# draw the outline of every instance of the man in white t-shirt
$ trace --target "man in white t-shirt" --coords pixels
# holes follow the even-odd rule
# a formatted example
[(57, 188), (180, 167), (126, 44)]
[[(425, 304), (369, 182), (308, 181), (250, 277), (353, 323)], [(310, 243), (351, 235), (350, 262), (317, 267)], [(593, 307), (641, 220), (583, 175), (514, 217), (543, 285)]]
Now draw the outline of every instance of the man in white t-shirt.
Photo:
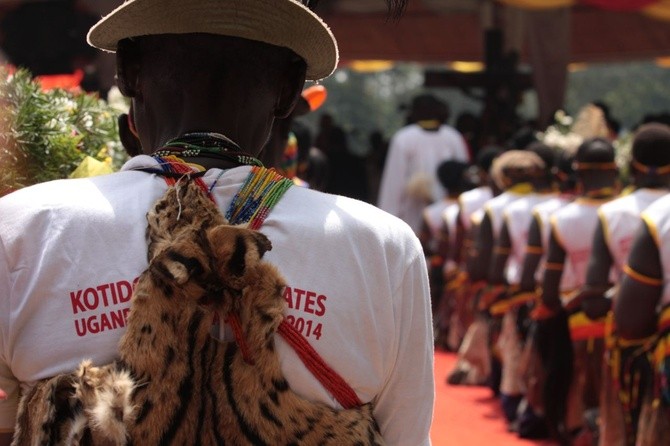
[(597, 408), (600, 388), (600, 369), (603, 350), (604, 320), (590, 321), (572, 299), (573, 295), (566, 297), (562, 296), (561, 285), (564, 270), (568, 265), (575, 277), (575, 284), (578, 289), (584, 284), (595, 229), (598, 223), (598, 208), (616, 195), (618, 172), (615, 162), (615, 151), (611, 143), (603, 138), (592, 138), (584, 141), (577, 149), (574, 166), (580, 195), (567, 205), (555, 211), (550, 218), (551, 228), (542, 284), (541, 304), (535, 306), (532, 316), (536, 321), (538, 349), (542, 355), (546, 379), (543, 400), (547, 421), (554, 435), (584, 439), (588, 434), (586, 414)]
[[(0, 446), (10, 443), (20, 391), (38, 380), (73, 370), (85, 357), (100, 365), (114, 360), (124, 327), (134, 281), (146, 267), (146, 212), (167, 189), (164, 158), (168, 153), (177, 164), (198, 173), (224, 213), (249, 175), (274, 121), (289, 114), (299, 98), (305, 79), (317, 80), (328, 76), (337, 65), (337, 45), (329, 29), (311, 10), (295, 0), (247, 0), (243, 2), (129, 0), (92, 28), (87, 39), (93, 46), (117, 53), (117, 75), (120, 91), (132, 100), (133, 112), (123, 132), (126, 142), (134, 138), (144, 154), (133, 157), (119, 173), (94, 178), (57, 181), (25, 188), (0, 199), (0, 386), (9, 396), (0, 402)], [(404, 222), (362, 202), (292, 186), (274, 207), (260, 229), (271, 241), (274, 249), (265, 256), (286, 278), (287, 318), (324, 359), (346, 381), (362, 402), (374, 402), (374, 415), (387, 445), (428, 445), (434, 396), (431, 316), (426, 265), (419, 241)], [(301, 396), (339, 408), (338, 404), (282, 339), (275, 339), (282, 369), (291, 387)]]
[(437, 179), (436, 172), (441, 162), (451, 160), (468, 163), (470, 158), (465, 141), (458, 131), (445, 124), (447, 116), (447, 106), (432, 95), (425, 94), (416, 97), (413, 102), (410, 117), (412, 123), (398, 130), (391, 140), (380, 186), (378, 207), (400, 218), (409, 224), (416, 233), (420, 231), (422, 220), (422, 211), (428, 205), (443, 198), (446, 192)]

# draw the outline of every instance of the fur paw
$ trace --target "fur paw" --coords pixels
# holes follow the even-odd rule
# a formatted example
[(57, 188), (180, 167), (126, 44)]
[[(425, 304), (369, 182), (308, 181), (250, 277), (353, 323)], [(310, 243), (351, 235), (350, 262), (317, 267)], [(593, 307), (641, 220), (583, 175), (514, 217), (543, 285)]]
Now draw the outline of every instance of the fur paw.
[(75, 385), (75, 395), (80, 398), (88, 418), (90, 426), (94, 436), (104, 439), (116, 445), (123, 445), (127, 443), (128, 426), (135, 418), (135, 408), (132, 403), (132, 395), (135, 384), (127, 370), (118, 370), (112, 365), (101, 367), (94, 367), (90, 361), (83, 361), (76, 373), (77, 381)]

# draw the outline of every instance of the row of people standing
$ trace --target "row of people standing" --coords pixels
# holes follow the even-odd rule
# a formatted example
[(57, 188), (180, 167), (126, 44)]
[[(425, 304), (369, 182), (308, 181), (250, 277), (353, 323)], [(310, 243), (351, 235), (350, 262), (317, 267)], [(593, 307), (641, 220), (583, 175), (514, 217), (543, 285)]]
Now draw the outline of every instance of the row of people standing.
[[(642, 438), (655, 445), (670, 419), (663, 412), (663, 381), (666, 340), (657, 332), (658, 304), (664, 301), (663, 249), (659, 233), (665, 214), (660, 211), (650, 214), (644, 209), (667, 193), (670, 168), (670, 140), (668, 127), (658, 125), (644, 126), (636, 136), (630, 168), (633, 180), (626, 192), (620, 194), (614, 148), (606, 138), (587, 139), (576, 152), (557, 152), (537, 142), (521, 150), (484, 149), (477, 155), (477, 175), (473, 175), (466, 144), (455, 130), (445, 125), (444, 104), (427, 95), (414, 99), (410, 124), (398, 132), (392, 140), (380, 193), (380, 206), (404, 219), (419, 236), (429, 261), (434, 320), (438, 343), (459, 350), (460, 362), (448, 378), (451, 383), (488, 384), (499, 397), (508, 425), (523, 437), (553, 436), (567, 444), (634, 444)], [(626, 263), (635, 233), (643, 220), (640, 254)], [(637, 305), (637, 295), (644, 295), (645, 305)], [(659, 260), (648, 265), (649, 255)]]
[[(438, 344), (460, 351), (458, 363), (447, 379), (452, 384), (488, 384), (499, 398), (508, 424), (523, 437), (553, 437), (567, 444), (662, 444), (661, 432), (669, 426), (666, 355), (667, 348), (661, 306), (668, 299), (665, 285), (670, 274), (670, 255), (663, 237), (670, 237), (670, 194), (670, 127), (652, 123), (639, 128), (632, 146), (631, 184), (621, 192), (614, 147), (607, 138), (589, 138), (574, 152), (557, 152), (537, 142), (521, 150), (489, 151), (490, 170), (484, 158), (477, 164), (494, 180), (444, 201), (440, 232), (419, 232), (431, 267), (434, 318)], [(427, 228), (434, 213), (424, 213)], [(467, 180), (461, 182), (463, 188), (472, 187)]]

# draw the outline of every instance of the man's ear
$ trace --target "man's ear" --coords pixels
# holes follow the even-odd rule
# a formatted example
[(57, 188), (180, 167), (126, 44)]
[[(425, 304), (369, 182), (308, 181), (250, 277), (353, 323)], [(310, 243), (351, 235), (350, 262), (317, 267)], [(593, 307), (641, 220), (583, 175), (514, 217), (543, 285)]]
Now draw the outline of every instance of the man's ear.
[(297, 58), (291, 61), (285, 71), (284, 81), (276, 104), (274, 116), (281, 119), (286, 118), (292, 112), (301, 96), (302, 90), (305, 82), (306, 70), (306, 65), (303, 59)]
[(117, 85), (120, 91), (124, 96), (133, 98), (138, 97), (140, 90), (140, 83), (139, 78), (140, 68), (139, 45), (135, 42), (128, 39), (124, 39), (118, 43), (116, 58), (117, 71), (116, 76)]
[(119, 137), (124, 148), (129, 156), (133, 157), (142, 153), (141, 144), (137, 135), (133, 130), (132, 117), (130, 114), (121, 114), (118, 118)]

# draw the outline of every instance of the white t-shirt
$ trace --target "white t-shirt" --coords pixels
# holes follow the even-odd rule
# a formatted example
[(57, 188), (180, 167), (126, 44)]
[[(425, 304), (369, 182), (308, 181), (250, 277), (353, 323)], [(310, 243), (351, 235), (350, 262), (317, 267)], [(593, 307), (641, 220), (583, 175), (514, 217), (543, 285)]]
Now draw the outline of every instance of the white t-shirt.
[[(363, 402), (375, 401), (375, 418), (388, 445), (428, 445), (434, 398), (432, 332), (427, 270), (420, 243), (406, 224), (370, 205), (358, 201), (298, 187), (290, 188), (268, 217), (260, 230), (270, 238), (274, 248), (264, 258), (277, 266), (286, 280), (287, 318), (356, 392)], [(13, 428), (19, 386), (60, 373), (72, 371), (82, 359), (90, 358), (98, 365), (114, 360), (128, 307), (133, 282), (147, 266), (145, 232), (147, 211), (168, 188), (163, 178), (132, 169), (156, 165), (151, 157), (139, 156), (129, 161), (120, 173), (85, 179), (55, 181), (23, 189), (0, 199), (0, 385), (11, 397), (0, 403), (0, 429)], [(275, 338), (283, 371), (293, 390), (307, 398), (339, 407), (333, 398), (301, 363), (294, 351), (279, 337)], [(249, 167), (239, 167), (224, 172), (214, 168), (203, 176), (223, 212), (248, 175)]]
[(571, 203), (553, 213), (550, 219), (553, 233), (566, 255), (564, 264), (569, 264), (575, 275), (575, 284), (577, 288), (582, 287), (585, 282), (587, 269), (592, 247), (595, 229), (598, 223), (597, 209), (606, 201), (579, 197)]
[(666, 190), (658, 189), (640, 188), (629, 194), (602, 205), (598, 211), (606, 243), (611, 256), (617, 282), (620, 277), (623, 267), (627, 260), (633, 240), (641, 222), (640, 215), (649, 205), (666, 194)]
[(532, 207), (556, 197), (556, 194), (541, 193), (531, 193), (516, 200), (508, 205), (503, 211), (503, 219), (506, 225), (511, 244), (511, 249), (505, 269), (505, 276), (508, 283), (512, 285), (518, 285), (521, 280), (522, 269), (528, 242), (528, 232), (532, 218)]
[(449, 207), (457, 203), (455, 199), (446, 198), (433, 203), (425, 208), (424, 207), (423, 216), (425, 221), (430, 231), (431, 236), (430, 247), (434, 252), (438, 247), (438, 241), (441, 236), (441, 232), (444, 224), (443, 215), (444, 211)]
[(461, 222), (466, 231), (469, 230), (472, 224), (472, 217), (475, 212), (481, 209), (487, 201), (493, 198), (493, 192), (491, 188), (487, 186), (481, 186), (463, 193), (459, 197), (460, 210), (461, 218)]
[[(558, 196), (543, 202), (533, 207), (532, 214), (538, 223), (541, 233), (541, 239), (543, 252), (535, 276), (537, 282), (541, 283), (543, 278), (546, 264), (546, 260), (551, 232), (551, 223), (550, 219), (554, 212), (570, 203), (575, 198), (568, 196)], [(565, 262), (559, 288), (562, 293), (566, 294), (577, 289), (577, 279), (570, 263)]]
[(460, 209), (459, 203), (456, 201), (445, 208), (441, 216), (443, 221), (447, 228), (448, 233), (450, 238), (450, 245), (455, 241), (455, 236), (457, 228)]
[(436, 131), (423, 130), (417, 123), (403, 127), (395, 134), (390, 142), (388, 154), (380, 185), (378, 207), (400, 218), (409, 224), (415, 232), (419, 231), (421, 226), (422, 210), (428, 204), (408, 193), (407, 186), (410, 182), (420, 177), (428, 182), (426, 186), (432, 194), (429, 203), (442, 199), (446, 192), (438, 181), (436, 171), (442, 161), (451, 160), (469, 162), (469, 154), (464, 140), (461, 134), (454, 128), (444, 125)]
[(642, 218), (657, 247), (662, 267), (663, 277), (663, 287), (661, 299), (658, 308), (663, 308), (670, 303), (670, 195), (667, 195), (657, 200), (647, 207), (642, 214)]
[(503, 211), (513, 202), (527, 195), (532, 192), (525, 193), (521, 193), (511, 190), (507, 190), (487, 201), (483, 207), (484, 211), (488, 215), (491, 222), (492, 233), (494, 243), (499, 236), (503, 221)]

